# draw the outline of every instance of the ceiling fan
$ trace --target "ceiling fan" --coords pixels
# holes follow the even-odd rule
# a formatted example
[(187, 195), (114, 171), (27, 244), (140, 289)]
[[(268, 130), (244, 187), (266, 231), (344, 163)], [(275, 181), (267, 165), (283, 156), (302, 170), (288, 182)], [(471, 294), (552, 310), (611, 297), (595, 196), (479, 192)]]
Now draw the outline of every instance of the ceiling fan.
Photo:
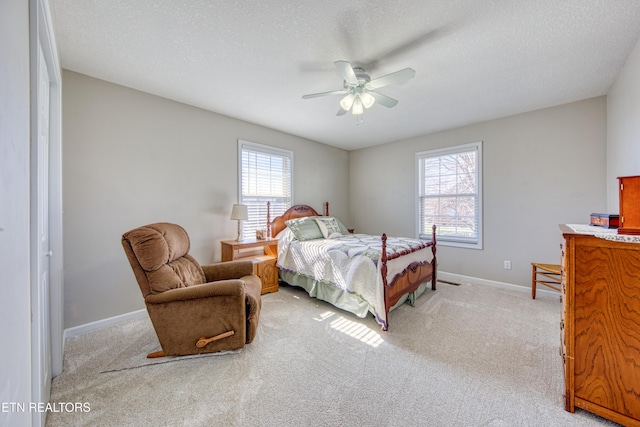
[(362, 121), (362, 115), (365, 108), (369, 108), (376, 102), (386, 107), (393, 108), (399, 102), (395, 99), (378, 92), (375, 90), (388, 85), (401, 83), (407, 81), (415, 76), (415, 71), (409, 67), (372, 80), (362, 67), (354, 67), (347, 61), (336, 61), (334, 64), (339, 73), (343, 78), (343, 89), (339, 90), (303, 95), (302, 98), (307, 99), (331, 95), (345, 95), (340, 102), (340, 108), (336, 115), (341, 116), (345, 114), (350, 110), (357, 118), (355, 123), (360, 124)]

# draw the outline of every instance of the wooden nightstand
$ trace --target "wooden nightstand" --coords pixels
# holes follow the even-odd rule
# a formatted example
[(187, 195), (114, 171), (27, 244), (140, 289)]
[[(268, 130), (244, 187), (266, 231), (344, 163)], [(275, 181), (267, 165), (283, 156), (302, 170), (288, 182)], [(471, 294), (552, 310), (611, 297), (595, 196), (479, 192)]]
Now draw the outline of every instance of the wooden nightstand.
[(278, 239), (272, 239), (266, 240), (247, 239), (239, 241), (233, 240), (227, 240), (221, 241), (221, 261), (246, 260), (251, 260), (254, 265), (254, 274), (261, 278), (262, 284), (262, 294), (272, 292), (278, 292), (278, 269), (276, 265), (277, 259), (277, 249)]

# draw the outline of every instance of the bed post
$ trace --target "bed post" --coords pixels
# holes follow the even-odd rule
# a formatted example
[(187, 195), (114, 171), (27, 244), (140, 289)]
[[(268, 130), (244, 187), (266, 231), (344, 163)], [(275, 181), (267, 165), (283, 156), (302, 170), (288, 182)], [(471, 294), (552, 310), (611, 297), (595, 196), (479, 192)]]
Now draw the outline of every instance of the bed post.
[(325, 216), (329, 216), (329, 202), (327, 202), (329, 201), (325, 202)]
[(386, 248), (387, 236), (384, 232), (381, 237), (382, 242), (381, 255), (381, 273), (383, 285), (385, 316), (383, 320), (382, 328), (383, 332), (388, 330), (388, 316), (390, 307), (387, 298), (387, 289), (388, 285), (387, 278), (387, 253)]
[(271, 235), (271, 231), (270, 212), (270, 201), (267, 201), (267, 212), (266, 225), (266, 229), (267, 235), (264, 237), (268, 239), (272, 237)]
[(432, 290), (436, 291), (437, 271), (436, 246), (436, 226), (434, 223), (432, 226), (432, 240), (433, 244), (431, 247), (433, 257), (432, 258)]
[(382, 234), (381, 238), (382, 242), (381, 257), (380, 261), (381, 263), (381, 271), (383, 283), (386, 289), (387, 285), (387, 261), (386, 244), (387, 238), (386, 233)]

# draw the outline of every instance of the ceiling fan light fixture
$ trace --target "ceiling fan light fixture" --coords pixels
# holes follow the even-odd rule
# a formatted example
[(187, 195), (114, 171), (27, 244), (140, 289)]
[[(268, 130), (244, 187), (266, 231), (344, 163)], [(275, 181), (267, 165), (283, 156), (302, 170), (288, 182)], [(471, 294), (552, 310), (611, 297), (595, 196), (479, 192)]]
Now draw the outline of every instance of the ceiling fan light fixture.
[(356, 96), (354, 102), (353, 100), (352, 110), (351, 110), (353, 115), (362, 115), (364, 110), (364, 106), (360, 96)]
[(416, 72), (411, 68), (407, 68), (394, 72), (373, 80), (366, 74), (364, 69), (360, 67), (354, 67), (347, 61), (336, 61), (334, 64), (339, 74), (343, 79), (343, 88), (339, 90), (303, 95), (303, 99), (307, 99), (336, 94), (344, 95), (339, 103), (341, 107), (335, 116), (344, 116), (349, 110), (356, 118), (356, 124), (361, 124), (364, 110), (368, 109), (376, 103), (387, 108), (391, 108), (397, 105), (398, 101), (392, 98), (377, 92), (377, 89), (393, 84), (401, 83), (414, 77)]
[(368, 109), (369, 108), (375, 103), (375, 97), (370, 94), (371, 93), (365, 92), (358, 97), (361, 99), (363, 106)]
[(347, 111), (351, 109), (351, 108), (354, 103), (355, 97), (352, 93), (348, 93), (340, 102), (340, 104), (341, 108)]

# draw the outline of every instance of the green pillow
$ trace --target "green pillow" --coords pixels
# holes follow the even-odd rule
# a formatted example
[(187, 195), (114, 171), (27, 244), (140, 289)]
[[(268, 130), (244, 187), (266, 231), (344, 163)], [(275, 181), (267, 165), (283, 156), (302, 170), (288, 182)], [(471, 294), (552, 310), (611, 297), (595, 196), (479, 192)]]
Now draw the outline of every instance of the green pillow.
[(350, 234), (346, 226), (338, 219), (334, 217), (330, 216), (325, 216), (321, 217), (315, 217), (317, 221), (319, 219), (325, 219), (323, 218), (330, 219), (335, 219), (340, 229), (340, 231), (343, 235), (347, 235)]
[[(337, 222), (342, 234), (345, 235), (351, 234), (350, 233), (347, 227), (338, 219), (336, 217), (335, 219)], [(332, 217), (327, 217), (330, 218)]]
[(339, 237), (343, 235), (342, 231), (339, 226), (337, 219), (332, 217), (317, 217), (315, 219), (322, 233), (325, 238), (332, 238)]
[(285, 221), (285, 223), (289, 229), (293, 232), (297, 240), (302, 241), (317, 239), (323, 238), (323, 235), (317, 223), (313, 217), (304, 217), (302, 218), (298, 218)]

